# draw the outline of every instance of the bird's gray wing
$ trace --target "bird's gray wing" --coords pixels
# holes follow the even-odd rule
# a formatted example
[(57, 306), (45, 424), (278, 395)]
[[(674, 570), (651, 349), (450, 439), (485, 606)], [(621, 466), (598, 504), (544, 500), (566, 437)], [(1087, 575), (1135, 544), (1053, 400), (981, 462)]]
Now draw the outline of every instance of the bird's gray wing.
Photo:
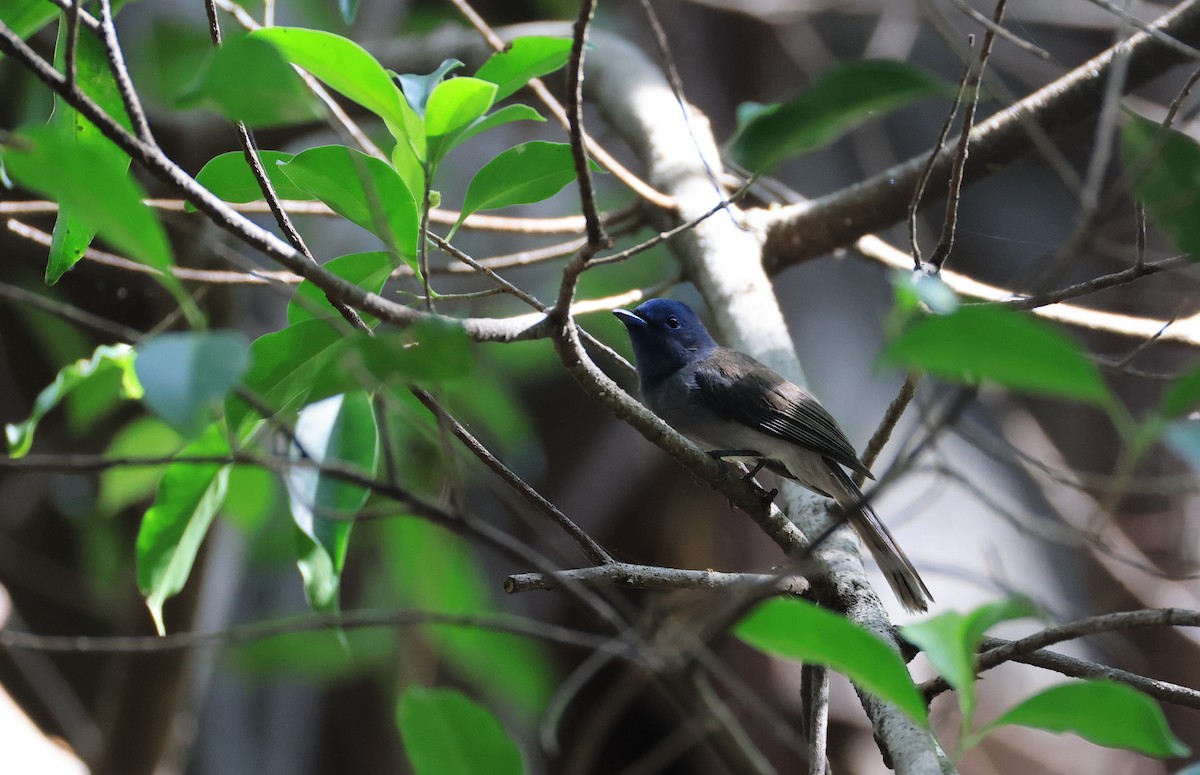
[(726, 348), (719, 348), (697, 365), (695, 376), (699, 396), (718, 415), (804, 447), (870, 477), (870, 472), (858, 458), (853, 447), (833, 418), (812, 395), (746, 354)]

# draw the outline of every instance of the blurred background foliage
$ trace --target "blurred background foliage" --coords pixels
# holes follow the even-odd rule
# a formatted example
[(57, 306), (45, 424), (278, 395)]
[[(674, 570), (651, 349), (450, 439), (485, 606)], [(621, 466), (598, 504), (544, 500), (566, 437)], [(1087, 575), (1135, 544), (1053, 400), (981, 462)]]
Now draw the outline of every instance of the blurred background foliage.
[[(406, 771), (395, 709), (405, 685), (460, 685), (493, 709), (517, 739), (532, 740), (548, 700), (585, 652), (476, 628), (427, 625), (297, 633), (188, 653), (47, 656), (11, 651), (0, 654), (0, 681), (42, 728), (66, 741), (95, 773), (365, 773)], [(1115, 510), (1134, 565), (1063, 534), (1063, 513), (1087, 516), (1091, 507), (1012, 464), (1014, 447), (1057, 470), (1100, 475), (1114, 470), (1123, 451), (1112, 426), (1088, 406), (986, 391), (926, 466), (886, 493), (879, 506), (945, 606), (964, 608), (1011, 590), (1030, 593), (1057, 618), (1144, 606), (1196, 606), (1196, 495), (1185, 462), (1156, 445)], [(505, 461), (622, 560), (673, 567), (762, 570), (777, 562), (777, 549), (662, 454), (581, 394), (546, 341), (471, 346), (472, 376), (444, 386), (445, 404)], [(687, 97), (707, 116), (719, 141), (732, 138), (739, 105), (785, 101), (846, 60), (892, 58), (915, 63), (950, 84), (957, 80), (969, 21), (948, 2), (657, 1)], [(98, 475), (40, 473), (0, 476), (0, 582), (12, 600), (9, 622), (42, 634), (150, 634), (154, 631), (135, 581), (134, 536), (163, 469), (113, 469)], [(516, 613), (586, 627), (588, 615), (554, 592), (505, 597), (499, 584), (506, 574), (531, 570), (422, 520), (382, 513), (355, 526), (342, 581), (342, 610), (418, 608), (457, 614)], [(849, 254), (801, 264), (775, 276), (775, 285), (813, 389), (860, 449), (903, 377), (897, 369), (876, 367), (893, 293), (887, 271)], [(167, 630), (210, 631), (307, 611), (284, 489), (273, 475), (235, 466), (227, 501), (181, 594), (166, 605)], [(1073, 234), (1078, 193), (1054, 165), (1082, 174), (1093, 152), (1093, 125), (1085, 124), (1057, 144), (1057, 162), (1033, 154), (966, 190), (953, 268), (986, 282), (1022, 288)], [(211, 47), (200, 3), (130, 3), (117, 21), (133, 76), (166, 153), (192, 174), (237, 142), (224, 118), (183, 101)], [(614, 665), (572, 699), (558, 734), (576, 743), (552, 771), (622, 772), (677, 728), (677, 711)], [(439, 495), (461, 485), (472, 512), (570, 568), (583, 560), (465, 455), (448, 461), (428, 411), (397, 396), (391, 446), (408, 487)], [(1045, 61), (999, 43), (985, 86), (984, 114), (992, 112), (1109, 46), (1120, 24), (1092, 3), (1012, 2), (1008, 24), (1052, 54)], [(141, 331), (154, 330), (175, 310), (170, 294), (147, 277), (81, 261), (54, 286), (43, 285), (45, 250), (2, 229), (0, 280)], [(931, 147), (950, 99), (914, 102), (778, 169), (778, 178), (808, 197), (837, 190)], [(0, 420), (17, 423), (62, 365), (89, 355), (104, 338), (8, 295), (0, 304)], [(184, 441), (169, 426), (112, 397), (113, 385), (96, 381), (75, 392), (39, 428), (38, 450), (144, 456), (173, 453)], [(463, 20), (441, 2), (363, 3), (350, 26), (333, 0), (299, 0), (275, 7), (275, 24), (332, 30), (379, 52), (401, 50)], [(964, 766), (970, 772), (1165, 771), (1164, 765), (1017, 731), (981, 747)], [(1136, 226), (1114, 171), (1095, 222), (1057, 276), (1062, 285), (1129, 265)], [(1088, 652), (1093, 658), (1192, 686), (1200, 684), (1196, 641), (1182, 632), (1111, 635)], [(267, 287), (213, 285), (196, 294), (214, 329), (233, 328), (253, 338), (286, 325), (288, 296)], [(1152, 277), (1091, 299), (1100, 308), (1183, 319), (1197, 312), (1196, 274)], [(459, 207), (473, 173), (503, 148), (533, 139), (564, 141), (556, 126), (525, 123), (503, 127), (459, 151), (437, 181), (446, 207)], [(199, 217), (163, 214), (180, 266), (266, 265)], [(797, 720), (795, 672), (728, 638), (713, 647), (744, 680)], [(667, 251), (659, 247), (638, 259), (584, 275), (581, 299), (670, 283), (679, 272)], [(880, 764), (847, 685), (835, 685), (835, 771), (878, 772)], [(43, 123), (54, 107), (45, 89), (11, 60), (0, 61), (0, 128)], [(299, 215), (298, 224), (318, 257), (376, 249), (370, 235), (344, 223)], [(474, 7), (493, 25), (574, 17), (574, 2), (475, 2)], [(1107, 382), (1136, 417), (1158, 405), (1164, 382), (1128, 370), (1106, 373)], [(601, 2), (596, 24), (655, 51), (639, 2)], [(495, 256), (552, 243), (558, 238), (463, 231), (454, 243), (473, 256)], [(301, 123), (256, 132), (261, 148), (292, 152), (338, 139), (324, 126)], [(1140, 372), (1177, 374), (1194, 359), (1184, 346), (1163, 344), (1139, 355)], [(507, 272), (506, 278), (544, 299), (555, 297), (557, 265)], [(526, 309), (502, 295), (454, 307), (453, 313), (504, 317)], [(1075, 333), (1091, 352), (1119, 358), (1137, 344), (1111, 334)], [(1180, 86), (1176, 78), (1156, 81), (1128, 100), (1134, 108), (1165, 105)], [(629, 355), (620, 323), (602, 314), (583, 321), (598, 338)], [(518, 209), (523, 215), (576, 213), (577, 194), (571, 187), (547, 202)], [(666, 764), (664, 772), (720, 772), (702, 748)], [(631, 592), (622, 601), (648, 617), (680, 601)], [(1174, 730), (1195, 749), (1200, 745), (1194, 714), (1168, 708)], [(606, 176), (598, 177), (600, 206), (609, 211), (628, 203), (628, 195)], [(589, 113), (590, 130), (622, 159), (629, 159), (610, 129)], [(389, 282), (385, 292), (408, 301), (421, 287), (411, 276)], [(442, 293), (476, 290), (471, 280), (445, 274), (437, 280)], [(31, 40), (42, 53), (54, 48), (53, 24)], [(933, 207), (920, 235), (930, 244), (941, 225)], [(1169, 242), (1151, 234), (1150, 255), (1170, 255)], [(618, 707), (614, 687), (640, 692), (637, 700)], [(1161, 3), (1134, 3), (1142, 19), (1164, 10)], [(134, 171), (151, 196), (165, 195), (158, 182)], [(930, 386), (919, 400), (927, 407), (946, 395)], [(1026, 681), (1007, 667), (995, 683)], [(49, 231), (53, 215), (28, 219)], [(905, 245), (901, 226), (884, 236)], [(698, 302), (686, 285), (672, 295)], [(768, 754), (785, 754), (766, 736)]]

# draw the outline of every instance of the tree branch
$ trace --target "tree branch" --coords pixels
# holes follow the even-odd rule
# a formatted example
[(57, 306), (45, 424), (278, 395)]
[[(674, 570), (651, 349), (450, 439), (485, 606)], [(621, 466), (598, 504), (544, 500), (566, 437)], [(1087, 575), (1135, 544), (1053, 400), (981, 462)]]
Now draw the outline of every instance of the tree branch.
[[(970, 161), (964, 169), (964, 179), (971, 183), (1016, 160), (1032, 147), (1022, 124), (1031, 120), (1053, 136), (1097, 115), (1104, 97), (1103, 83), (1119, 51), (1129, 56), (1126, 90), (1132, 90), (1188, 59), (1184, 53), (1147, 32), (1139, 32), (975, 127), (970, 136)], [(780, 209), (756, 213), (750, 222), (767, 236), (762, 254), (769, 271), (800, 263), (854, 243), (859, 238), (901, 221), (926, 161), (925, 153), (867, 179), (821, 198)], [(1154, 30), (1189, 45), (1200, 43), (1200, 8), (1195, 0), (1187, 0), (1160, 17), (1152, 26)], [(938, 154), (927, 195), (945, 194), (955, 151), (947, 148)]]

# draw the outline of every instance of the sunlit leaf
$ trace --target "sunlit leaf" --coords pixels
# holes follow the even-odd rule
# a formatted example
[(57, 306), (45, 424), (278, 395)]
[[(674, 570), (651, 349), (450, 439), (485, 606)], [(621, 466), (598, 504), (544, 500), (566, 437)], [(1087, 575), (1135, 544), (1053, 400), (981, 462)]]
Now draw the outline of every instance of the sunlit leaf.
[(414, 271), (419, 221), (416, 199), (403, 180), (389, 164), (340, 144), (307, 149), (280, 167), (296, 185), (315, 196), (340, 215), (374, 234), (408, 258)]
[(979, 646), (985, 633), (999, 622), (1038, 615), (1036, 605), (1026, 598), (1011, 598), (983, 605), (965, 614), (954, 611), (948, 611), (926, 620), (902, 626), (901, 633), (905, 639), (920, 648), (937, 671), (957, 693), (965, 727), (969, 727), (975, 710), (976, 698), (975, 686)]
[(1164, 129), (1160, 124), (1131, 114), (1121, 134), (1122, 152), (1126, 174), (1132, 183), (1134, 194), (1143, 204), (1152, 221), (1168, 234), (1174, 243), (1194, 260), (1200, 259), (1200, 146), (1189, 136), (1174, 129)]
[(20, 423), (6, 424), (5, 433), (9, 454), (14, 457), (21, 457), (29, 451), (38, 424), (43, 417), (62, 402), (67, 395), (87, 381), (101, 378), (114, 370), (120, 374), (119, 389), (122, 398), (141, 398), (143, 391), (134, 369), (136, 354), (129, 345), (117, 344), (99, 346), (89, 359), (80, 360), (61, 369), (53, 382), (39, 393), (28, 418)]
[(498, 88), (495, 99), (499, 101), (517, 91), (532, 79), (547, 75), (562, 67), (568, 62), (572, 43), (571, 39), (540, 36), (527, 36), (514, 39), (504, 50), (491, 55), (476, 73), (474, 77), (496, 83)]
[(808, 90), (792, 100), (776, 105), (758, 107), (740, 127), (731, 144), (732, 156), (742, 165), (755, 172), (767, 172), (786, 159), (828, 144), (855, 126), (891, 110), (919, 99), (946, 93), (946, 86), (934, 76), (909, 64), (887, 60), (865, 60), (845, 63), (825, 74)]
[[(298, 562), (310, 606), (316, 610), (336, 609), (338, 588), (344, 563), (353, 516), (369, 496), (368, 489), (322, 472), (316, 467), (300, 464), (289, 469), (286, 479), (292, 517), (303, 538), (299, 544)], [(295, 437), (299, 447), (293, 447), (292, 456), (295, 461), (308, 460), (315, 464), (346, 464), (370, 477), (374, 472), (379, 453), (378, 434), (371, 399), (364, 391), (357, 391), (322, 400), (303, 408), (295, 427)]]
[(542, 201), (552, 196), (576, 178), (570, 145), (540, 141), (532, 141), (508, 149), (491, 160), (476, 173), (468, 186), (459, 223), (474, 212)]
[(1003, 725), (1018, 725), (1032, 727), (1056, 733), (1072, 732), (1096, 744), (1107, 747), (1127, 749), (1162, 758), (1188, 756), (1191, 750), (1172, 733), (1158, 704), (1154, 699), (1126, 685), (1106, 680), (1088, 680), (1057, 685), (1030, 697), (1007, 711), (988, 725), (984, 732)]
[[(219, 155), (208, 161), (196, 176), (196, 181), (222, 200), (234, 203), (245, 203), (264, 199), (262, 190), (243, 154), (239, 152), (228, 152)], [(294, 184), (278, 165), (289, 162), (294, 158), (293, 154), (274, 151), (259, 151), (258, 155), (264, 169), (280, 200), (311, 200), (317, 198), (305, 190)], [(189, 210), (196, 209), (188, 203)]]
[(809, 663), (823, 665), (844, 674), (859, 687), (895, 705), (921, 724), (927, 724), (925, 704), (900, 657), (879, 638), (842, 617), (802, 600), (773, 599), (761, 604), (735, 626), (733, 632), (738, 638), (761, 651)]
[(504, 124), (525, 120), (544, 122), (544, 118), (532, 107), (522, 104), (513, 104), (502, 107), (448, 135), (432, 139), (430, 143), (430, 154), (432, 159), (439, 160), (452, 150), (476, 136)]
[(284, 27), (271, 27), (255, 30), (248, 37), (268, 42), (277, 47), (287, 60), (303, 68), (330, 87), (384, 119), (390, 125), (405, 127), (405, 111), (409, 110), (400, 92), (380, 63), (357, 43), (336, 34), (318, 30)]
[(460, 77), (441, 82), (433, 91), (426, 106), (425, 116), (426, 136), (430, 138), (449, 134), (463, 128), (483, 116), (491, 107), (495, 100), (496, 86), (492, 83), (474, 78)]
[(252, 126), (267, 126), (312, 121), (321, 115), (320, 105), (276, 46), (254, 37), (233, 37), (209, 54), (196, 79), (180, 97), (180, 107), (208, 106), (217, 110), (232, 121), (241, 121)]
[(399, 701), (397, 719), (407, 755), (416, 775), (477, 775), (482, 772), (494, 775), (520, 775), (523, 771), (520, 752), (499, 721), (490, 711), (456, 691), (448, 689), (429, 689), (415, 686), (407, 689)]
[[(165, 601), (181, 591), (189, 575), (203, 539), (224, 499), (230, 466), (222, 462), (204, 463), (173, 462), (167, 469), (160, 482), (154, 503), (143, 518), (136, 541), (137, 581), (160, 636), (165, 633), (162, 610)], [(180, 458), (226, 458), (230, 452), (224, 429), (220, 424), (214, 424), (178, 454)]]
[(983, 306), (968, 306), (947, 315), (931, 316), (917, 322), (888, 346), (883, 356), (884, 362), (922, 369), (948, 379), (971, 382), (989, 379), (1012, 389), (1106, 406), (1114, 401), (1098, 370), (1078, 345), (1048, 324), (1035, 320), (1031, 315)]

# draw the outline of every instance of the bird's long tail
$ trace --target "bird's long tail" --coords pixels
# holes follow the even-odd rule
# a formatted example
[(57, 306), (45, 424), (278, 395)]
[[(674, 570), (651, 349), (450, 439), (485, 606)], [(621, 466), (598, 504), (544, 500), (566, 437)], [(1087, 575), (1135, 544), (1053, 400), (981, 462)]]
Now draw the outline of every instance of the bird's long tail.
[(848, 520), (879, 565), (894, 593), (906, 610), (913, 613), (925, 612), (933, 598), (924, 582), (893, 536), (864, 498), (860, 489), (836, 463), (827, 461), (842, 491), (834, 493), (835, 499), (846, 512)]

